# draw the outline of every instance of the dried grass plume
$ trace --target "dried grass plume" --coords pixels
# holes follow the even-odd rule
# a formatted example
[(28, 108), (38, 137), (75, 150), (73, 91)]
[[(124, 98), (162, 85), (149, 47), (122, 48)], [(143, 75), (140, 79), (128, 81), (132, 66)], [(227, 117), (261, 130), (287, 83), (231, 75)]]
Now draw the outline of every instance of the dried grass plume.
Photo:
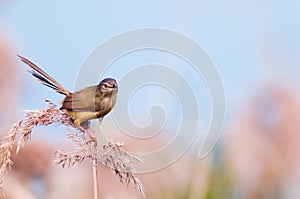
[(14, 124), (7, 136), (1, 139), (0, 144), (0, 198), (4, 198), (4, 192), (2, 188), (2, 183), (3, 176), (13, 164), (11, 158), (12, 150), (16, 144), (17, 152), (30, 140), (33, 129), (37, 126), (47, 126), (53, 124), (61, 124), (65, 126), (70, 127), (71, 131), (67, 136), (75, 145), (75, 150), (71, 152), (56, 151), (54, 158), (54, 163), (62, 166), (63, 167), (68, 167), (78, 165), (85, 159), (89, 159), (93, 162), (93, 166), (100, 163), (106, 166), (112, 170), (118, 178), (120, 182), (133, 185), (141, 195), (145, 197), (144, 189), (140, 180), (136, 176), (132, 164), (140, 160), (134, 156), (122, 149), (123, 144), (110, 142), (102, 146), (98, 145), (96, 141), (91, 141), (86, 131), (93, 133), (92, 129), (85, 130), (80, 128), (75, 127), (72, 121), (64, 111), (48, 100), (45, 100), (48, 106), (47, 108), (41, 110), (25, 111), (25, 115), (23, 119)]

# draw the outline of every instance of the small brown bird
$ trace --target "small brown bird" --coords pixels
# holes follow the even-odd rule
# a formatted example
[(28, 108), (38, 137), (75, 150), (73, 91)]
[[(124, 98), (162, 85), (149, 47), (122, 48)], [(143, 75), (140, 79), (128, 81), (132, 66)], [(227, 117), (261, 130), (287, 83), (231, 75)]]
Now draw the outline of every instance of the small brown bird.
[(19, 55), (17, 56), (25, 63), (35, 71), (30, 71), (34, 77), (38, 79), (38, 81), (47, 86), (53, 89), (57, 92), (66, 96), (62, 101), (62, 105), (60, 109), (66, 110), (66, 112), (71, 119), (73, 120), (74, 124), (78, 127), (88, 121), (92, 119), (100, 118), (100, 121), (107, 114), (109, 113), (114, 106), (116, 102), (118, 89), (118, 85), (115, 79), (109, 78), (103, 79), (98, 85), (92, 86), (87, 87), (74, 93), (70, 92), (64, 88), (55, 80), (49, 75), (36, 65), (29, 60)]

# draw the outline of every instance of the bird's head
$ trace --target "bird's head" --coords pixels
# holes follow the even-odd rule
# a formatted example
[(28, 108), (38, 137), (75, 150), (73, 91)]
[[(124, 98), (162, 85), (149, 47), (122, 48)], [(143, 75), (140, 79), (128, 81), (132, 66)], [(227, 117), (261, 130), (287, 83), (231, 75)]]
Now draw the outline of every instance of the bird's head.
[(107, 95), (112, 95), (117, 93), (118, 89), (118, 85), (116, 80), (112, 78), (106, 78), (104, 79), (98, 84), (97, 88), (99, 89), (100, 93)]

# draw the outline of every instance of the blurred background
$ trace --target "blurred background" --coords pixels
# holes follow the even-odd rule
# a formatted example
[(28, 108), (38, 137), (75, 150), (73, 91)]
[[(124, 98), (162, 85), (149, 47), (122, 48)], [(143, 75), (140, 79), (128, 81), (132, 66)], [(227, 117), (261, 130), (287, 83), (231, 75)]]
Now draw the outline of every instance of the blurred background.
[[(256, 198), (269, 199), (280, 198), (295, 199), (300, 197), (300, 111), (299, 107), (300, 37), (300, 1), (213, 1), (166, 1), (82, 2), (67, 1), (0, 0), (0, 110), (1, 136), (7, 135), (12, 124), (22, 117), (24, 109), (37, 109), (45, 107), (43, 99), (47, 97), (58, 104), (62, 97), (37, 83), (26, 72), (26, 68), (17, 59), (16, 54), (24, 55), (39, 65), (67, 88), (72, 90), (76, 76), (84, 60), (95, 47), (106, 40), (119, 33), (137, 28), (152, 27), (168, 28), (184, 34), (196, 41), (205, 49), (216, 65), (223, 80), (226, 91), (227, 113), (223, 132), (214, 150), (204, 159), (197, 159), (197, 142), (184, 156), (168, 167), (155, 172), (140, 175), (141, 181), (145, 184), (147, 198), (209, 199), (214, 198)], [(14, 159), (13, 171), (9, 173), (4, 181), (5, 189), (9, 198), (33, 198), (92, 198), (92, 181), (89, 161), (75, 168), (63, 169), (50, 163), (56, 149), (71, 149), (71, 144), (65, 137), (65, 129), (48, 127), (38, 129), (33, 135), (32, 139)], [(107, 168), (100, 167), (100, 193), (103, 198), (140, 198), (137, 191), (120, 183)], [(128, 141), (128, 148), (132, 149), (144, 146), (135, 141)], [(137, 110), (143, 110), (143, 103), (139, 102)], [(112, 74), (118, 78), (117, 69)], [(210, 102), (204, 99), (202, 106)], [(166, 138), (174, 132), (170, 129)], [(134, 111), (138, 115), (143, 115), (143, 112)], [(201, 125), (207, 125), (205, 118)], [(198, 83), (192, 82), (194, 89)], [(153, 146), (161, 144), (153, 142)], [(122, 140), (128, 140), (125, 135)]]

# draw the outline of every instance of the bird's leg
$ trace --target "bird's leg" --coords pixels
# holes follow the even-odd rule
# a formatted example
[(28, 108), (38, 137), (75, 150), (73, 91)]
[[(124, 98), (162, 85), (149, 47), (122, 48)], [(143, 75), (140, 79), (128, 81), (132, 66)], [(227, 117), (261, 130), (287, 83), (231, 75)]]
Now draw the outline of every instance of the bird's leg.
[(97, 144), (97, 140), (95, 135), (92, 134), (89, 130), (90, 129), (84, 129), (83, 127), (79, 126), (77, 128), (88, 135), (91, 140), (89, 140)]
[(91, 141), (95, 142), (96, 144), (97, 142), (95, 135), (91, 135), (93, 134), (88, 130), (89, 128), (86, 129), (81, 126), (82, 121), (80, 119), (76, 119), (74, 122), (75, 127), (76, 127), (80, 130), (85, 133), (90, 137)]
[(103, 120), (103, 117), (100, 117), (99, 120), (99, 124), (100, 126)]

